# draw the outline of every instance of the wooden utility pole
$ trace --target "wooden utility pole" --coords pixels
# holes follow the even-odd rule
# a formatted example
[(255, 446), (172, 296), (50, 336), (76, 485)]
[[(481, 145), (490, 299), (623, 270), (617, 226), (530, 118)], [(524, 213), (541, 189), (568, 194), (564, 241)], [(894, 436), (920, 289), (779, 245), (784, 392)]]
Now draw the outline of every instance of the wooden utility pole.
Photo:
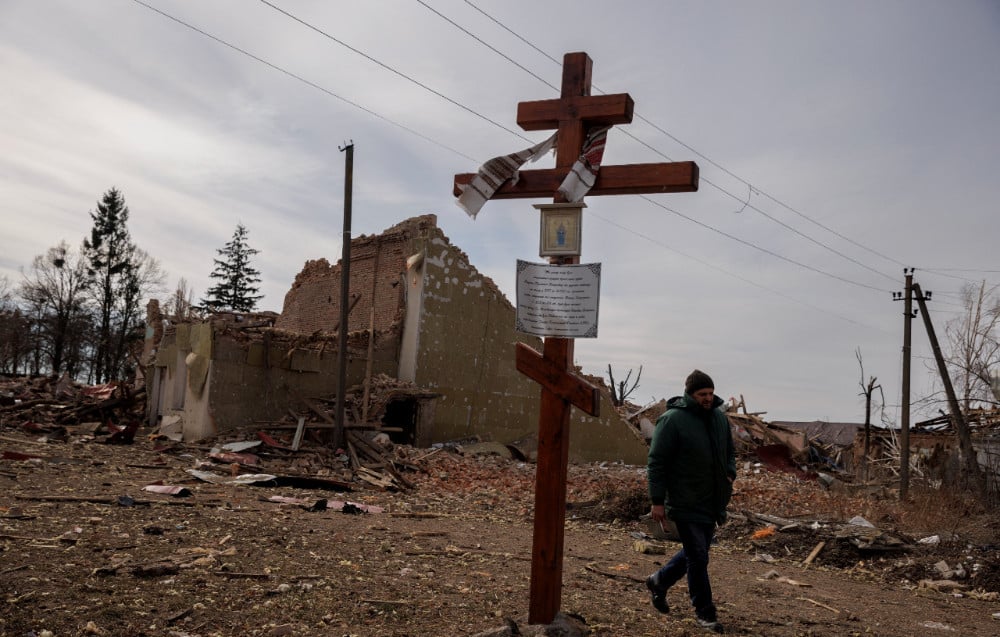
[(351, 247), (352, 180), (353, 182), (353, 141), (340, 148), (341, 152), (346, 152), (344, 205), (342, 243), (340, 316), (338, 332), (338, 381), (336, 414), (334, 434), (334, 448), (345, 448), (345, 406), (348, 329), (349, 297)]
[[(550, 624), (560, 608), (563, 558), (564, 526), (571, 404), (595, 416), (599, 413), (598, 389), (572, 372), (574, 345), (573, 338), (545, 337), (542, 355), (522, 343), (517, 343), (515, 352), (517, 369), (541, 384), (533, 543), (530, 592), (529, 624)], [(591, 96), (592, 61), (585, 52), (565, 54), (560, 98), (518, 103), (517, 122), (525, 130), (557, 130), (555, 169), (522, 170), (516, 183), (505, 182), (491, 198), (530, 198), (553, 197), (556, 204), (566, 200), (558, 193), (559, 186), (581, 154), (588, 131), (595, 127), (631, 123), (634, 103), (628, 94)], [(634, 194), (697, 191), (698, 167), (694, 162), (601, 166), (589, 195)], [(471, 173), (455, 175), (454, 194), (459, 196), (476, 175)], [(579, 263), (579, 256), (550, 257), (550, 262), (558, 265)]]
[(905, 501), (908, 496), (909, 482), (909, 464), (910, 448), (909, 441), (910, 419), (910, 396), (911, 388), (910, 384), (911, 368), (911, 337), (913, 312), (912, 305), (913, 268), (904, 268), (905, 282), (905, 289), (903, 293), (894, 293), (894, 300), (904, 300), (904, 322), (902, 378), (900, 450), (900, 500)]
[(972, 446), (971, 434), (960, 407), (928, 312), (923, 294), (918, 283), (912, 283), (913, 294), (918, 303), (920, 312), (931, 344), (942, 382), (944, 386), (956, 431), (959, 438), (960, 450), (966, 466), (966, 470), (981, 499), (985, 504), (987, 497), (987, 490), (985, 477), (980, 470), (976, 453)]

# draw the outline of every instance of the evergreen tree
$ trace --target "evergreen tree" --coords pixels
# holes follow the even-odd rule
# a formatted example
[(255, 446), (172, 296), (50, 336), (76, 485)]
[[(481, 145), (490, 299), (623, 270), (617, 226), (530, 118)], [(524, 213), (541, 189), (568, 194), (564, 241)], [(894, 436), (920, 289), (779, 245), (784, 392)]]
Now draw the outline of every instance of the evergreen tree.
[(128, 229), (129, 209), (121, 192), (114, 187), (105, 193), (94, 212), (90, 213), (93, 225), (89, 238), (84, 241), (84, 253), (87, 259), (93, 299), (97, 309), (97, 319), (92, 370), (95, 381), (99, 383), (122, 377), (129, 373), (129, 350), (142, 336), (142, 297), (160, 284), (162, 279), (158, 263), (134, 244)]
[(113, 187), (105, 193), (95, 212), (90, 213), (93, 224), (90, 237), (84, 241), (84, 253), (89, 263), (88, 272), (91, 279), (98, 320), (93, 366), (96, 382), (100, 383), (110, 379), (115, 362), (113, 326), (118, 289), (123, 282), (131, 278), (133, 265), (129, 259), (134, 248), (127, 226), (129, 210), (121, 193)]
[(240, 222), (230, 241), (216, 251), (222, 259), (214, 259), (215, 269), (209, 276), (219, 282), (210, 288), (201, 302), (202, 306), (210, 312), (228, 311), (237, 312), (251, 312), (255, 310), (258, 302), (264, 296), (256, 294), (260, 288), (254, 284), (260, 283), (260, 272), (251, 266), (250, 258), (260, 252), (248, 246), (246, 229)]

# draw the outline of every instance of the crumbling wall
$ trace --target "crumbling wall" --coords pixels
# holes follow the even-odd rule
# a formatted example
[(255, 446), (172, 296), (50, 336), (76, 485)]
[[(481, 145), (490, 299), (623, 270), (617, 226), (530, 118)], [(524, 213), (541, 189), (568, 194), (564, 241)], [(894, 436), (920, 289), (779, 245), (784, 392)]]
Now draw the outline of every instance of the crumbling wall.
[[(360, 297), (348, 316), (348, 332), (369, 329), (373, 307), (375, 330), (386, 330), (402, 318), (404, 310), (404, 293), (402, 284), (408, 258), (413, 254), (412, 239), (436, 223), (436, 215), (423, 215), (406, 221), (378, 235), (364, 236), (352, 239), (351, 246), (349, 294)], [(340, 318), (340, 309), (342, 276), (340, 262), (332, 266), (325, 258), (307, 262), (285, 297), (282, 312), (275, 324), (276, 328), (304, 334), (335, 331)]]
[[(540, 387), (515, 369), (514, 345), (520, 339), (540, 352), (542, 340), (514, 332), (514, 308), (489, 278), (482, 276), (436, 226), (437, 216), (430, 214), (408, 219), (378, 235), (358, 237), (351, 242), (350, 293), (359, 297), (347, 323), (350, 331), (366, 330), (374, 307), (376, 330), (399, 329), (393, 366), (387, 363), (377, 370), (441, 395), (434, 402), (433, 421), (423, 413), (417, 437), (418, 446), (473, 436), (505, 443), (529, 439), (537, 434)], [(305, 335), (334, 334), (340, 317), (341, 267), (321, 259), (307, 263), (286, 295), (282, 313), (274, 328)], [(616, 414), (606, 395), (600, 419), (572, 410), (571, 455), (576, 460), (622, 460), (639, 465), (645, 462), (647, 447), (630, 426)], [(271, 392), (283, 382), (272, 369), (269, 376), (215, 369), (217, 388), (230, 393), (236, 387), (267, 383)], [(212, 402), (216, 419), (224, 412), (250, 413), (235, 394)], [(359, 353), (351, 369), (348, 384), (355, 383), (363, 354)], [(296, 386), (309, 381), (297, 378)], [(267, 405), (262, 413), (273, 413)]]
[[(514, 331), (515, 309), (491, 280), (477, 271), (463, 252), (451, 244), (441, 230), (435, 227), (427, 230), (421, 246), (422, 258), (419, 263), (423, 291), (418, 324), (419, 332), (413, 382), (441, 394), (436, 404), (433, 431), (425, 432), (419, 442), (426, 443), (477, 436), (504, 443), (536, 436), (538, 429), (540, 386), (517, 370), (515, 362), (515, 343), (520, 340), (540, 352), (542, 348), (541, 339)], [(647, 448), (636, 431), (612, 409), (609, 395), (604, 391), (601, 417), (592, 417), (574, 408), (571, 417), (570, 454), (576, 461), (619, 460), (635, 464), (645, 464)], [(407, 317), (408, 330), (412, 317)]]
[(164, 331), (164, 335), (157, 348), (153, 364), (155, 373), (151, 375), (157, 384), (152, 394), (157, 399), (149, 401), (150, 421), (154, 423), (158, 419), (170, 419), (183, 429), (186, 439), (196, 439), (212, 435), (215, 431), (215, 424), (210, 413), (207, 387), (210, 383), (212, 350), (212, 325), (208, 322), (196, 324), (183, 323), (172, 326)]
[[(329, 337), (309, 337), (272, 330), (245, 332), (219, 321), (194, 324), (181, 324), (170, 329), (161, 343), (156, 362), (160, 399), (152, 407), (160, 417), (179, 417), (184, 440), (194, 440), (214, 436), (226, 431), (253, 426), (255, 422), (281, 419), (289, 409), (302, 407), (302, 398), (336, 395), (339, 365), (337, 340)], [(368, 369), (368, 332), (348, 335), (346, 387), (363, 383)], [(371, 374), (395, 373), (399, 330), (376, 332), (372, 350)]]

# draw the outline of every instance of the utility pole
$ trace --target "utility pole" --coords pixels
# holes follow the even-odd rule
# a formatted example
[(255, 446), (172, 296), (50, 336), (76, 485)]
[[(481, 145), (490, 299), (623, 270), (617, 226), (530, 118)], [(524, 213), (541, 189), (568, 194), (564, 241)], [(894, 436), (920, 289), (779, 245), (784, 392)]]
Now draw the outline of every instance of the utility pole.
[(912, 305), (913, 268), (904, 268), (905, 282), (905, 291), (901, 293), (897, 292), (893, 293), (894, 300), (904, 300), (904, 336), (903, 345), (901, 414), (900, 453), (900, 500), (905, 501), (908, 495), (909, 483), (909, 459), (910, 451), (909, 440), (910, 418), (910, 406), (911, 346), (911, 323), (914, 316)]
[(350, 273), (352, 188), (353, 174), (353, 141), (340, 148), (341, 152), (346, 152), (344, 207), (342, 241), (340, 317), (339, 326), (337, 405), (334, 434), (334, 448), (345, 448), (345, 426), (344, 422), (345, 408), (347, 347)]
[(936, 335), (932, 322), (926, 308), (925, 300), (930, 300), (931, 292), (927, 293), (925, 298), (918, 283), (914, 283), (911, 288), (919, 305), (923, 320), (945, 390), (952, 415), (952, 419), (958, 435), (961, 453), (964, 458), (967, 472), (984, 504), (987, 500), (987, 491), (985, 477), (980, 470), (976, 453), (972, 446), (970, 432), (958, 402)]

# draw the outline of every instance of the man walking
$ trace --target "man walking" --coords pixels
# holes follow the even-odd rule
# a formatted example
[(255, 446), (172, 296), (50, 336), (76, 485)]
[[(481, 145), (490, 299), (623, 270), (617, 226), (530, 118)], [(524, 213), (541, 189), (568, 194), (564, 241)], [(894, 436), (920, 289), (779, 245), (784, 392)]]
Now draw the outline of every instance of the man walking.
[(714, 383), (708, 375), (696, 369), (686, 378), (684, 395), (669, 399), (665, 413), (658, 419), (649, 450), (647, 472), (652, 518), (662, 525), (668, 518), (674, 522), (683, 546), (662, 568), (645, 580), (654, 607), (662, 613), (669, 613), (666, 591), (686, 574), (690, 599), (695, 611), (698, 625), (717, 634), (725, 631), (719, 622), (708, 575), (709, 551), (716, 525), (724, 523), (736, 473), (734, 446), (727, 417), (720, 407), (724, 402), (714, 394)]

